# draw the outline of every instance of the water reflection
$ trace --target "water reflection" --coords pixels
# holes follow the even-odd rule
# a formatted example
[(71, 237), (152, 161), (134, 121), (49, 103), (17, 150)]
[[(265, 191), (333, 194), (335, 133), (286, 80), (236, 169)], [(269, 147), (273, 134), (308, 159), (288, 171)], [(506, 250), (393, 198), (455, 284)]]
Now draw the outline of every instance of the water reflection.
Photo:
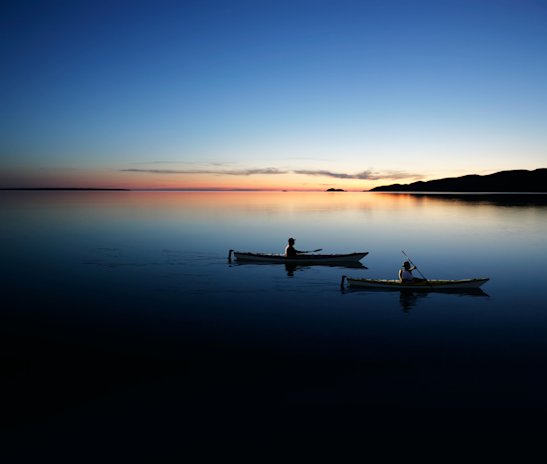
[(271, 269), (278, 268), (282, 264), (284, 267), (288, 277), (293, 277), (296, 271), (302, 271), (320, 267), (335, 268), (368, 269), (366, 266), (359, 262), (340, 263), (324, 264), (309, 264), (280, 263), (250, 262), (228, 260), (229, 267), (236, 266), (259, 266)]
[(458, 290), (454, 289), (448, 290), (438, 290), (435, 292), (430, 291), (406, 290), (401, 290), (399, 301), (403, 312), (409, 312), (412, 308), (416, 307), (419, 301), (425, 301), (426, 298), (430, 297), (432, 293), (441, 293), (461, 296), (480, 297), (489, 297), (489, 295), (478, 287), (477, 289), (466, 289)]
[(496, 206), (509, 207), (536, 206), (547, 206), (547, 194), (536, 193), (526, 194), (489, 193), (410, 193), (411, 196), (417, 199), (425, 198), (433, 200), (437, 200), (445, 202), (456, 202), (472, 204), (482, 203)]
[[(317, 267), (317, 265), (296, 265), (298, 264), (285, 263), (285, 269), (289, 277), (293, 276), (296, 270), (302, 271), (301, 270), (309, 269), (313, 266), (313, 267)], [(358, 261), (354, 263), (341, 264), (321, 265), (324, 267), (348, 268), (357, 269), (369, 269)]]
[(403, 312), (407, 313), (412, 309), (416, 307), (420, 302), (424, 302), (434, 294), (444, 294), (448, 297), (458, 296), (463, 297), (480, 297), (487, 298), (490, 296), (480, 288), (474, 289), (441, 289), (433, 290), (389, 289), (357, 288), (341, 288), (342, 293), (348, 293), (355, 292), (376, 294), (381, 293), (388, 293), (399, 292), (399, 303)]
[(408, 312), (417, 305), (419, 299), (427, 298), (428, 294), (423, 292), (417, 292), (406, 290), (402, 290), (400, 293), (399, 302), (403, 311), (404, 312)]

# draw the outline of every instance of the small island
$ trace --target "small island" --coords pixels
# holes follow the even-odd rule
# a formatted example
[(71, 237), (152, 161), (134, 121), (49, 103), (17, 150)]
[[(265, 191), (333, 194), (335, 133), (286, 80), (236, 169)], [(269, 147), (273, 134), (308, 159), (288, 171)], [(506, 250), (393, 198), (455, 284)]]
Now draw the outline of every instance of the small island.
[(346, 191), (342, 189), (330, 188), (325, 191), (327, 192), (344, 192)]

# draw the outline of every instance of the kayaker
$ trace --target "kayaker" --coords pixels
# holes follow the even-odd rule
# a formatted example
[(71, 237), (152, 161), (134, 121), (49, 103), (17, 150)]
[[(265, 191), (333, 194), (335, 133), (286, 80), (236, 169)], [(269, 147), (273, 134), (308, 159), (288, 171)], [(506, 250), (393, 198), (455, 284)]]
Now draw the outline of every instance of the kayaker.
[(304, 253), (294, 248), (295, 240), (294, 238), (289, 238), (288, 240), (288, 244), (285, 249), (285, 256), (289, 257), (293, 257), (298, 255), (300, 253)]
[(412, 271), (417, 268), (416, 267), (411, 265), (409, 261), (405, 261), (402, 266), (402, 267), (399, 271), (399, 279), (402, 283), (409, 282), (414, 282), (422, 279), (417, 279), (413, 277)]

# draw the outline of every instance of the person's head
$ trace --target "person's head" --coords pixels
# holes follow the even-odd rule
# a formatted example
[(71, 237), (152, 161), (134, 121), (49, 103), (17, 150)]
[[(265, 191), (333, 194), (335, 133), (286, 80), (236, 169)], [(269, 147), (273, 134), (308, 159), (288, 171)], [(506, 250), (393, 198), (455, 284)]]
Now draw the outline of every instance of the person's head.
[(406, 269), (410, 269), (411, 266), (409, 261), (405, 261), (403, 264), (403, 267)]
[(288, 240), (288, 244), (290, 245), (294, 245), (295, 241), (295, 239), (293, 238), (289, 238)]

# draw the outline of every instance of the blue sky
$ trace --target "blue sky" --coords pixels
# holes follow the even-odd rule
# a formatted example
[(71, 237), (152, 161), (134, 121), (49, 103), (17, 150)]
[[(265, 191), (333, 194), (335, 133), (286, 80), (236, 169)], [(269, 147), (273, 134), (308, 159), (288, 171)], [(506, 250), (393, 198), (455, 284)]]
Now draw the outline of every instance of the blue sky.
[(221, 187), (316, 188), (331, 186), (360, 190), (383, 184), (511, 169), (533, 169), (547, 165), (547, 1), (243, 1), (149, 2), (113, 1), (3, 1), (0, 19), (0, 55), (3, 70), (0, 76), (0, 186), (76, 186), (82, 184), (109, 187)]

